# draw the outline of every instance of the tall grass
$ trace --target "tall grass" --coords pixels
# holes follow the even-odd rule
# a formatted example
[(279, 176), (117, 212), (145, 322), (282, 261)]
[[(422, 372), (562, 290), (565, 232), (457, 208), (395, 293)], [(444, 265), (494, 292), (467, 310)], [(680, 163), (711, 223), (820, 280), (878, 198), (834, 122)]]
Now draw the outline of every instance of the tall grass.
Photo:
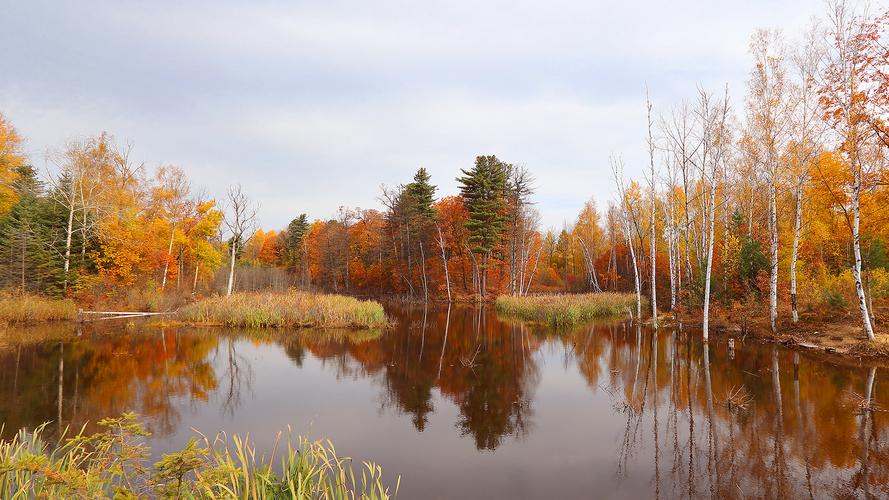
[(4, 291), (0, 293), (0, 322), (13, 323), (28, 323), (61, 320), (74, 320), (77, 315), (77, 307), (73, 301), (66, 299), (53, 299), (31, 294)]
[(292, 291), (287, 293), (240, 293), (229, 296), (222, 296), (205, 299), (186, 306), (179, 310), (178, 318), (186, 322), (255, 328), (280, 327), (372, 328), (386, 326), (386, 318), (382, 305), (373, 301), (366, 301), (339, 295), (316, 294)]
[(151, 455), (142, 438), (149, 435), (133, 413), (100, 421), (103, 430), (89, 437), (81, 433), (52, 445), (43, 438), (43, 425), (32, 432), (21, 431), (9, 441), (0, 442), (0, 498), (236, 498), (240, 499), (309, 498), (338, 499), (342, 498), (385, 499), (396, 494), (400, 479), (392, 492), (384, 483), (380, 466), (365, 461), (358, 471), (353, 470), (351, 459), (339, 456), (330, 441), (316, 441), (300, 436), (294, 441), (290, 432), (282, 446), (280, 432), (268, 461), (246, 437), (219, 435), (212, 440), (199, 433), (179, 452), (165, 455), (151, 467), (144, 462)]
[(634, 294), (612, 293), (592, 293), (590, 294), (564, 294), (521, 296), (501, 296), (497, 298), (495, 305), (496, 310), (499, 314), (527, 321), (541, 322), (556, 326), (566, 326), (602, 318), (614, 317), (630, 314), (634, 307), (636, 298)]

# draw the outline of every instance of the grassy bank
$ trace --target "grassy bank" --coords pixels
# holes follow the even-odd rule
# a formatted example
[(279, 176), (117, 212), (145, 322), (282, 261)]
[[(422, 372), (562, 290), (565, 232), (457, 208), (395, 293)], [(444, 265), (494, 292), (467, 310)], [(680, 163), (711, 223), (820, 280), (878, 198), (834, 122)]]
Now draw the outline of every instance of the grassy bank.
[(541, 322), (557, 326), (565, 326), (602, 318), (614, 317), (629, 314), (635, 306), (635, 294), (607, 293), (594, 293), (592, 294), (572, 294), (517, 296), (502, 296), (497, 298), (495, 306), (499, 314), (527, 321)]
[(11, 323), (31, 323), (75, 319), (77, 315), (77, 307), (73, 301), (65, 299), (54, 299), (28, 294), (5, 292), (0, 292), (0, 322)]
[(44, 440), (42, 426), (31, 432), (21, 431), (9, 441), (0, 441), (0, 498), (230, 498), (253, 499), (276, 498), (340, 498), (385, 499), (396, 493), (398, 485), (392, 490), (384, 484), (379, 465), (367, 462), (358, 470), (353, 470), (351, 459), (338, 456), (332, 443), (312, 440), (298, 435), (295, 441), (288, 432), (282, 443), (280, 432), (273, 450), (258, 450), (246, 437), (219, 435), (212, 440), (198, 433), (181, 451), (166, 455), (152, 465), (144, 462), (151, 454), (143, 439), (149, 435), (133, 413), (99, 422), (103, 430), (91, 436), (81, 434), (55, 442)]
[(178, 312), (178, 319), (185, 322), (254, 328), (283, 327), (371, 328), (386, 326), (386, 318), (382, 305), (373, 301), (367, 301), (339, 295), (316, 294), (300, 292), (282, 293), (242, 293), (205, 299), (185, 306)]

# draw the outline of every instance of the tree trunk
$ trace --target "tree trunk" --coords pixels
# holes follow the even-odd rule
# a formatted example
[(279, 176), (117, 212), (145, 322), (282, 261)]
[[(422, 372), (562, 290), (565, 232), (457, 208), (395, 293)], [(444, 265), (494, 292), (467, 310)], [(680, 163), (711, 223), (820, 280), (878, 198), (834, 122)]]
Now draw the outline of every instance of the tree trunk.
[(69, 210), (66, 237), (66, 244), (65, 249), (63, 270), (64, 272), (64, 282), (63, 289), (67, 292), (70, 264), (70, 260), (72, 243), (73, 227), (74, 215), (75, 209), (73, 200), (74, 194), (74, 181), (72, 181), (71, 193), (69, 199)]
[(768, 226), (769, 230), (770, 248), (770, 291), (769, 295), (770, 313), (770, 326), (773, 333), (777, 332), (777, 315), (778, 299), (777, 295), (778, 275), (778, 236), (777, 205), (776, 181), (774, 173), (769, 181), (769, 222)]
[(436, 226), (438, 233), (439, 244), (441, 252), (442, 259), (444, 272), (445, 276), (448, 301), (449, 305), (452, 302), (451, 291), (449, 276), (448, 263), (445, 248), (444, 242), (440, 226)]
[(538, 251), (535, 257), (535, 261), (528, 278), (527, 284), (524, 289), (525, 296), (530, 290), (534, 275), (536, 274), (536, 270), (538, 266), (540, 257), (542, 252), (542, 244), (538, 247)]
[(799, 178), (795, 190), (795, 199), (796, 205), (794, 234), (790, 267), (791, 279), (791, 297), (792, 319), (794, 323), (798, 322), (797, 280), (797, 265), (802, 219), (802, 178)]
[(713, 263), (715, 223), (716, 176), (714, 167), (714, 173), (710, 189), (710, 203), (708, 249), (705, 277), (704, 302), (703, 309), (703, 320), (702, 329), (704, 342), (708, 342), (709, 332), (709, 308), (710, 300), (711, 280)]
[(862, 261), (860, 243), (860, 199), (861, 177), (860, 168), (855, 166), (852, 201), (853, 207), (853, 223), (852, 227), (854, 260), (853, 273), (862, 321), (866, 333), (869, 340), (874, 340), (875, 336), (866, 299), (862, 282)]
[(234, 276), (236, 255), (237, 249), (237, 240), (233, 238), (230, 260), (230, 270), (227, 285), (227, 296), (232, 295)]
[(424, 293), (424, 303), (428, 303), (429, 296), (428, 295), (428, 285), (426, 271), (426, 266), (425, 253), (422, 241), (420, 241), (419, 245), (421, 256), (422, 277), (422, 281)]
[(164, 267), (161, 289), (164, 291), (167, 280), (169, 261), (171, 257), (173, 243), (174, 241), (175, 225), (171, 223), (171, 234), (169, 242), (167, 256), (165, 260)]
[(635, 249), (630, 232), (629, 224), (626, 220), (627, 215), (624, 211), (624, 220), (625, 230), (634, 272), (634, 281), (636, 297), (636, 318), (641, 322), (641, 284), (637, 262)]
[(481, 275), (481, 288), (480, 286), (482, 300), (486, 297), (487, 274), (488, 268), (488, 263), (490, 251), (486, 251), (483, 256), (482, 262)]

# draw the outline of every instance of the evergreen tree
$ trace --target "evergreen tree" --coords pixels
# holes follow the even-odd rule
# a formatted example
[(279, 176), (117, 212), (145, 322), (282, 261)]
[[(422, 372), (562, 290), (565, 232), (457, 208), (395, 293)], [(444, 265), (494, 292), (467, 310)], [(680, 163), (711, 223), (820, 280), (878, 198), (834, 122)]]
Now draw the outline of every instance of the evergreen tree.
[(469, 234), (469, 239), (473, 252), (481, 255), (481, 282), (479, 288), (481, 296), (485, 297), (488, 261), (494, 248), (501, 242), (507, 219), (505, 212), (506, 208), (506, 193), (510, 166), (491, 156), (478, 156), (472, 170), (461, 170), (464, 176), (457, 178), (461, 186), (461, 191), (469, 217), (466, 224)]
[(286, 231), (282, 234), (283, 238), (282, 246), (285, 266), (293, 273), (302, 276), (304, 286), (308, 278), (307, 269), (307, 262), (305, 248), (305, 239), (308, 233), (309, 227), (308, 219), (306, 214), (302, 213), (290, 222)]
[(435, 194), (436, 186), (430, 184), (430, 176), (424, 167), (419, 168), (414, 177), (414, 181), (406, 186), (404, 192), (407, 198), (405, 201), (410, 205), (409, 210), (415, 223), (421, 228), (428, 225), (435, 218), (435, 210), (433, 206), (435, 199)]
[(3, 286), (17, 288), (24, 291), (56, 294), (61, 292), (62, 277), (59, 272), (60, 264), (57, 254), (53, 250), (51, 244), (52, 229), (55, 218), (53, 203), (42, 196), (44, 188), (37, 178), (35, 169), (30, 164), (15, 168), (16, 179), (11, 186), (15, 193), (17, 201), (0, 221), (0, 282)]

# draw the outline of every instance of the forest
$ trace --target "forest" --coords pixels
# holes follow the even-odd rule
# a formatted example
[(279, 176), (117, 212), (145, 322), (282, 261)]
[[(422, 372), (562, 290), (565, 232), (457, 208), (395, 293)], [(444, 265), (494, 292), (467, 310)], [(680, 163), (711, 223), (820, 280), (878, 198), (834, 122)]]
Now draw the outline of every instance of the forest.
[(648, 162), (633, 169), (644, 173), (638, 178), (626, 178), (620, 154), (590, 159), (591, 170), (578, 181), (593, 182), (593, 169), (609, 172), (615, 195), (605, 204), (591, 199), (561, 228), (543, 228), (533, 194), (540, 180), (520, 161), (482, 153), (454, 174), (460, 191), (442, 194), (425, 168), (406, 173), (402, 183), (380, 188), (378, 208), (357, 209), (345, 202), (332, 217), (302, 213), (295, 198), (293, 219), (284, 229), (257, 228), (261, 193), (246, 193), (235, 183), (221, 199), (213, 199), (178, 165), (149, 166), (133, 157), (134, 148), (105, 133), (68, 142), (48, 154), (45, 172), (23, 153), (26, 138), (17, 133), (13, 116), (0, 115), (0, 286), (11, 291), (72, 299), (86, 307), (102, 304), (153, 310), (171, 309), (200, 296), (246, 291), (301, 289), (361, 296), (391, 296), (416, 301), (489, 301), (500, 295), (551, 293), (635, 292), (637, 317), (656, 320), (665, 313), (700, 315), (706, 332), (711, 318), (745, 326), (759, 321), (773, 332), (800, 321), (835, 318), (854, 323), (873, 340), (889, 296), (887, 244), (889, 113), (887, 14), (862, 15), (837, 2), (809, 29), (790, 38), (774, 28), (753, 32), (749, 47), (751, 65), (743, 99), (733, 102), (729, 88), (689, 89), (688, 98), (658, 110), (645, 95), (648, 123), (640, 123), (640, 136), (646, 137)]

